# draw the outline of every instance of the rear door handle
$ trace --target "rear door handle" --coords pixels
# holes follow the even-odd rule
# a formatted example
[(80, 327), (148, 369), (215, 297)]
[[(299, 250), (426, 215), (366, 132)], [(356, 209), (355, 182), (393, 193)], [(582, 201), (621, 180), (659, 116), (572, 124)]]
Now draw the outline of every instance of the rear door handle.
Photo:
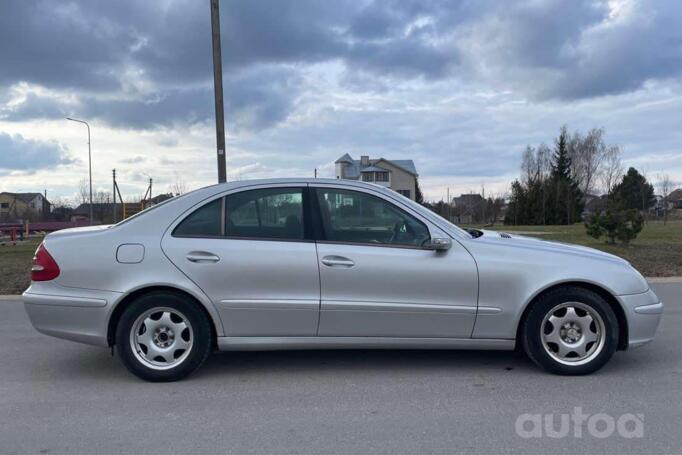
[(326, 256), (320, 261), (325, 265), (331, 267), (337, 266), (338, 267), (352, 267), (356, 264), (351, 260), (345, 257), (339, 256)]
[(188, 261), (196, 263), (215, 263), (220, 260), (219, 256), (209, 252), (201, 251), (193, 251), (188, 253), (186, 257)]

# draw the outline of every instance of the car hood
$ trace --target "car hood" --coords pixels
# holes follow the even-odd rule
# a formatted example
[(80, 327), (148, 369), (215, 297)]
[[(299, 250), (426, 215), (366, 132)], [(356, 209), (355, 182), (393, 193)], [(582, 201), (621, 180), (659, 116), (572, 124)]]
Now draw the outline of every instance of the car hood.
[(554, 253), (560, 253), (613, 262), (629, 264), (626, 260), (612, 254), (584, 246), (547, 240), (504, 232), (486, 230), (482, 230), (483, 235), (473, 240), (489, 243), (512, 246), (531, 249), (541, 250)]

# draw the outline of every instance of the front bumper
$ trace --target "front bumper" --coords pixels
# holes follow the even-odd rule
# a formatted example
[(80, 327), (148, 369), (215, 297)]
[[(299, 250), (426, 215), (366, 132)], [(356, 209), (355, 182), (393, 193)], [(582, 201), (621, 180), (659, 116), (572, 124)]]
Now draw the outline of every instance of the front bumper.
[(32, 324), (37, 331), (49, 335), (83, 343), (100, 346), (108, 346), (107, 339), (108, 322), (110, 309), (120, 294), (113, 292), (66, 288), (59, 286), (53, 286), (45, 287), (34, 284), (22, 294), (26, 311)]
[(628, 323), (628, 347), (635, 347), (640, 346), (653, 340), (663, 312), (664, 305), (652, 290), (650, 289), (644, 293), (618, 296), (626, 315)]

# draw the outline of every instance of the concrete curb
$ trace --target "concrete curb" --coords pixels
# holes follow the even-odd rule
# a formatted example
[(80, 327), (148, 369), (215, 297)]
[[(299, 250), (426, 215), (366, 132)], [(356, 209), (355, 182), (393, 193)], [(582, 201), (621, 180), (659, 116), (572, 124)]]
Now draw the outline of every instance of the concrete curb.
[[(673, 277), (650, 277), (646, 278), (647, 282), (655, 284), (660, 283), (682, 284), (682, 276), (677, 276)], [(7, 300), (15, 300), (22, 297), (20, 293), (15, 295), (0, 295), (0, 301)]]
[(650, 283), (672, 283), (677, 284), (682, 283), (682, 277), (677, 276), (675, 277), (649, 277), (645, 279)]

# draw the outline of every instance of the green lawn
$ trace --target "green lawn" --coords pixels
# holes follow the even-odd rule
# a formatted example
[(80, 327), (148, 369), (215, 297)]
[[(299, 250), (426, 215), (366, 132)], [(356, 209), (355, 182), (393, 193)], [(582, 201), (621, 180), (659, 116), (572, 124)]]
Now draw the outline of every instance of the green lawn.
[(0, 245), (0, 295), (5, 294), (17, 294), (22, 292), (27, 288), (30, 283), (30, 270), (33, 255), (41, 239), (28, 239), (30, 240), (13, 245), (6, 243), (4, 246)]
[(607, 244), (603, 239), (597, 240), (587, 235), (583, 224), (578, 224), (567, 226), (513, 226), (497, 225), (485, 229), (500, 231), (513, 232), (545, 239), (583, 245), (611, 253), (624, 258), (632, 263), (644, 276), (682, 276), (682, 221), (669, 221), (666, 225), (658, 221), (647, 222), (637, 238), (628, 246)]
[[(596, 248), (624, 258), (629, 261), (645, 276), (682, 276), (682, 221), (669, 221), (666, 226), (661, 222), (648, 222), (638, 237), (628, 246), (606, 244), (603, 240), (596, 240), (588, 236), (582, 224), (566, 226), (511, 226), (497, 225), (486, 229), (520, 233), (545, 239), (578, 244)], [(15, 246), (10, 245), (0, 246), (0, 294), (15, 294), (23, 292), (30, 283), (30, 275), (31, 259), (40, 239), (32, 239)], [(479, 228), (482, 226), (462, 226)]]

